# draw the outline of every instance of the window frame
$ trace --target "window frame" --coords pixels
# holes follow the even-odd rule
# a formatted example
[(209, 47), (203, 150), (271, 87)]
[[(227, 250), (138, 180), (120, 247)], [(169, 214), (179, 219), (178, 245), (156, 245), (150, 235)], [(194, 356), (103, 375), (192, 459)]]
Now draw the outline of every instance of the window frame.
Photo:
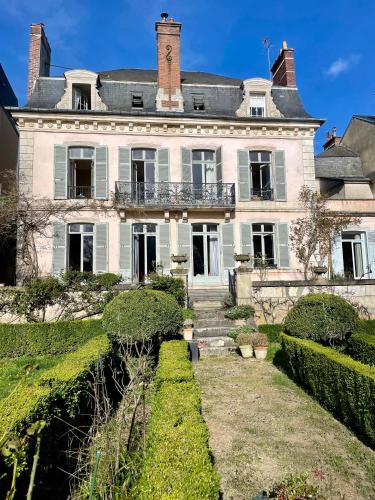
[[(80, 235), (80, 272), (89, 272), (94, 273), (95, 254), (95, 224), (90, 222), (73, 222), (66, 225), (68, 226), (67, 230), (68, 237), (67, 240), (67, 269), (70, 270), (70, 235)], [(92, 236), (92, 271), (84, 271), (84, 237), (88, 236)], [(71, 231), (72, 226), (79, 225), (80, 227), (79, 231)], [(92, 231), (88, 231), (84, 229), (84, 226), (91, 226)]]
[[(266, 94), (264, 93), (250, 92), (249, 95), (249, 116), (252, 118), (263, 118), (267, 116), (266, 109)], [(263, 104), (263, 106), (252, 106), (252, 99), (257, 100), (255, 99), (260, 99), (261, 97)], [(252, 111), (253, 109), (262, 110), (262, 114), (257, 114), (259, 113), (253, 114)]]
[[(268, 150), (249, 150), (249, 164), (250, 186), (250, 199), (252, 199), (256, 196), (258, 196), (263, 200), (274, 200), (274, 181), (273, 176), (274, 170), (273, 166), (274, 162), (273, 157), (273, 152)], [(255, 195), (253, 191), (254, 190), (253, 183), (253, 166), (259, 166), (260, 170), (260, 195)], [(263, 180), (261, 170), (267, 165), (269, 169), (269, 187), (267, 188), (263, 187)], [(263, 154), (269, 154), (269, 161), (262, 161), (261, 156)], [(252, 154), (258, 154), (258, 160), (254, 162), (251, 158)]]
[[(192, 99), (193, 111), (196, 112), (205, 112), (206, 110), (205, 102), (205, 98), (204, 94), (192, 94)], [(200, 106), (204, 106), (202, 108), (198, 107)]]
[[(253, 266), (255, 269), (264, 267), (270, 269), (278, 267), (278, 262), (276, 250), (277, 246), (277, 224), (269, 222), (255, 222), (251, 224), (251, 232), (253, 255)], [(265, 243), (264, 238), (269, 235), (272, 235), (272, 245), (273, 253), (272, 262), (270, 265), (267, 261), (272, 259), (266, 257), (265, 250)], [(256, 259), (260, 258), (255, 256), (255, 251), (254, 236), (261, 236), (261, 265), (256, 265)], [(272, 231), (266, 230), (263, 228), (268, 225), (272, 227)], [(260, 231), (254, 229), (255, 225), (260, 225), (261, 227)]]
[[(72, 109), (79, 111), (92, 111), (92, 85), (88, 83), (84, 83), (72, 82)], [(77, 96), (75, 94), (79, 92), (81, 97), (79, 97), (80, 101), (84, 98), (88, 99), (87, 100), (86, 106), (80, 107), (76, 105)], [(87, 95), (86, 93), (87, 90)]]
[[(131, 92), (131, 105), (132, 109), (144, 109), (144, 103), (143, 96), (143, 92)], [(135, 103), (135, 99), (140, 99), (140, 104), (142, 105), (134, 105)]]

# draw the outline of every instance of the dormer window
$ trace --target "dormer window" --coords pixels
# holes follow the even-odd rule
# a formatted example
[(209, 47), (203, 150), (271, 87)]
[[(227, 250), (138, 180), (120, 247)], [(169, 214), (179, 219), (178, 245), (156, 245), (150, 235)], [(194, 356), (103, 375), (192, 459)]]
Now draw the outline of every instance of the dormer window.
[(265, 115), (265, 95), (263, 94), (250, 94), (250, 116), (253, 117), (264, 117)]
[(91, 110), (91, 86), (86, 84), (73, 84), (72, 88), (73, 92), (73, 109), (78, 110)]
[(143, 97), (142, 93), (132, 93), (132, 108), (136, 108), (141, 109), (144, 107), (143, 101)]
[(196, 94), (198, 95), (193, 95), (193, 107), (194, 111), (205, 111), (205, 106), (204, 97), (205, 96), (201, 95)]

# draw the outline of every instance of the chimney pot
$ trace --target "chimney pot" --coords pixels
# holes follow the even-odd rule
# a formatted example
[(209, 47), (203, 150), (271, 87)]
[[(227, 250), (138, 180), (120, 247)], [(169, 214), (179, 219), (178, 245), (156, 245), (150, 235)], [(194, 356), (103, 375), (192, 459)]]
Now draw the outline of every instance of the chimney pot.
[(337, 128), (333, 126), (332, 130), (332, 134), (328, 131), (326, 134), (326, 141), (324, 145), (323, 144), (323, 149), (326, 150), (334, 147), (340, 144), (342, 138), (341, 136), (337, 136)]
[(282, 43), (282, 50), (284, 50), (288, 48), (287, 46), (287, 42), (284, 40)]

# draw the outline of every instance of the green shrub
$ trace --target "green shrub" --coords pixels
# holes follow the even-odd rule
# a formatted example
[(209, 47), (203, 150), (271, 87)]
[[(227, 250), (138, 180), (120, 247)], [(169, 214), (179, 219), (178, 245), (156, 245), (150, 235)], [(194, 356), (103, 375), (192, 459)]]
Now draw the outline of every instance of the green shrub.
[(14, 358), (24, 356), (39, 356), (64, 354), (73, 351), (90, 339), (103, 333), (100, 319), (80, 321), (69, 321), (49, 323), (4, 324), (0, 324), (0, 358)]
[(310, 339), (325, 344), (333, 344), (342, 342), (355, 330), (358, 318), (357, 313), (352, 305), (342, 298), (335, 295), (322, 293), (320, 294), (309, 294), (300, 298), (296, 304), (288, 313), (284, 321), (285, 331), (290, 335), (301, 338)]
[(267, 335), (268, 341), (270, 343), (276, 343), (280, 342), (280, 334), (284, 329), (284, 325), (280, 324), (261, 324), (263, 325), (258, 325), (258, 331)]
[(239, 346), (251, 346), (252, 344), (252, 334), (248, 333), (241, 333), (237, 335), (235, 340), (236, 342)]
[(367, 320), (359, 319), (357, 323), (356, 332), (357, 333), (363, 333), (375, 335), (375, 319), (373, 320)]
[(141, 289), (122, 293), (106, 306), (103, 315), (102, 325), (104, 329), (107, 333), (112, 341), (128, 344), (132, 344), (137, 342), (150, 341), (157, 336), (161, 338), (166, 338), (177, 334), (182, 325), (182, 310), (173, 296), (164, 292), (155, 290)]
[(156, 274), (149, 275), (150, 283), (146, 287), (147, 289), (156, 290), (162, 291), (170, 294), (174, 297), (180, 306), (184, 306), (185, 300), (185, 289), (183, 281), (169, 276), (165, 276)]
[(164, 382), (175, 382), (189, 381), (193, 380), (193, 375), (192, 364), (189, 359), (189, 356), (187, 342), (179, 340), (164, 342), (161, 346), (159, 353), (159, 357), (155, 380), (157, 386)]
[(189, 308), (187, 308), (182, 310), (183, 320), (191, 320), (193, 321), (197, 319), (197, 317), (196, 313), (193, 309)]
[(347, 350), (347, 354), (351, 356), (354, 359), (363, 363), (371, 365), (375, 365), (375, 333), (370, 334), (368, 333), (354, 333), (350, 338), (348, 342)]
[(248, 305), (239, 305), (231, 308), (225, 312), (225, 317), (232, 320), (243, 319), (247, 319), (254, 316), (255, 312), (255, 310), (252, 306)]
[(262, 347), (267, 347), (268, 345), (268, 340), (266, 335), (260, 332), (252, 334), (251, 344), (252, 343), (253, 348)]
[(331, 412), (346, 425), (352, 429), (365, 441), (373, 446), (375, 445), (375, 368), (361, 363), (348, 356), (309, 340), (300, 339), (281, 334), (282, 345), (285, 367), (289, 375), (298, 383), (307, 389), (327, 410)]
[(256, 331), (256, 328), (251, 326), (240, 326), (242, 327), (238, 327), (231, 329), (228, 335), (231, 338), (236, 341), (237, 337), (241, 334), (249, 335)]

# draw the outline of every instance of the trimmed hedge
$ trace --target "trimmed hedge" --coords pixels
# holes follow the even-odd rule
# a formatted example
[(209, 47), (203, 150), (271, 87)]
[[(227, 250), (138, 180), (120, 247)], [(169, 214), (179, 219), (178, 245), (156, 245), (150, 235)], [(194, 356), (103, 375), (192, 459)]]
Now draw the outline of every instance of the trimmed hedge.
[(280, 334), (284, 329), (284, 325), (280, 324), (263, 324), (258, 326), (258, 331), (267, 335), (268, 341), (270, 343), (279, 343), (280, 341)]
[(103, 334), (103, 330), (101, 324), (101, 320), (82, 320), (78, 321), (68, 321), (48, 323), (4, 324), (0, 324), (0, 358), (14, 358), (24, 356), (33, 356), (56, 355), (72, 352), (94, 337)]
[(365, 333), (354, 333), (350, 338), (348, 343), (347, 352), (352, 358), (363, 363), (375, 366), (375, 334)]
[(200, 392), (193, 378), (191, 364), (189, 369), (187, 365), (188, 345), (185, 341), (172, 341), (162, 343), (156, 378), (156, 393), (152, 401), (145, 456), (139, 480), (135, 488), (135, 498), (142, 500), (172, 500), (183, 499), (189, 500), (218, 499), (220, 493), (219, 478), (212, 464), (208, 447), (208, 430), (201, 414)]
[(366, 442), (373, 446), (375, 445), (375, 368), (361, 363), (348, 356), (309, 340), (298, 339), (281, 333), (282, 348), (286, 370), (295, 381), (306, 388), (320, 403), (346, 425), (352, 429)]
[(373, 320), (367, 320), (361, 319), (357, 321), (356, 333), (363, 333), (375, 335), (375, 319)]

